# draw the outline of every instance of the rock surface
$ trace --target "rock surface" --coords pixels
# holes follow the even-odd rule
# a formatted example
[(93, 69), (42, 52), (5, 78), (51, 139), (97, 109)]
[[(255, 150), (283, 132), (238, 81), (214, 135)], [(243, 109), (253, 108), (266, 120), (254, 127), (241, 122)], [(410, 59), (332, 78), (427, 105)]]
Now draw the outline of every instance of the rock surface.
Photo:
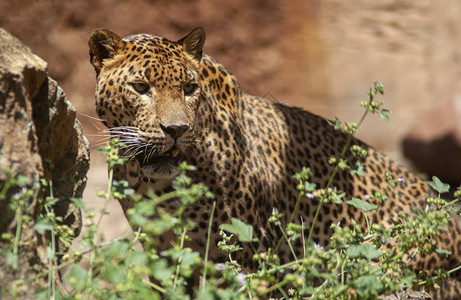
[[(76, 236), (81, 230), (81, 211), (70, 204), (69, 197), (81, 197), (86, 181), (86, 173), (89, 167), (89, 145), (75, 116), (75, 110), (55, 81), (47, 76), (47, 63), (34, 54), (17, 39), (0, 28), (0, 196), (5, 192), (0, 201), (0, 234), (8, 233), (15, 237), (19, 223), (21, 228), (17, 256), (18, 262), (16, 267), (6, 264), (6, 255), (0, 255), (0, 291), (3, 299), (10, 297), (8, 290), (15, 280), (26, 279), (46, 270), (46, 255), (42, 255), (44, 238), (38, 235), (33, 227), (37, 218), (43, 209), (42, 204), (38, 199), (46, 197), (40, 184), (40, 178), (45, 178), (52, 182), (54, 196), (60, 199), (54, 206), (55, 215), (63, 217), (63, 223), (71, 228)], [(24, 186), (30, 191), (30, 195), (22, 198), (23, 205), (16, 205), (14, 199), (23, 189), (18, 185), (8, 186), (9, 178), (18, 178), (19, 174), (27, 178), (29, 183)], [(17, 290), (19, 298), (28, 298), (29, 293), (33, 293), (40, 280), (18, 286)], [(13, 246), (4, 240), (0, 240), (0, 248), (14, 254)], [(27, 217), (18, 222), (18, 212)]]
[(412, 161), (416, 167), (428, 174), (438, 176), (441, 180), (454, 186), (458, 186), (461, 182), (461, 99), (446, 102), (443, 106), (442, 106), (426, 114), (415, 126), (404, 139), (402, 143), (403, 151), (404, 155)]

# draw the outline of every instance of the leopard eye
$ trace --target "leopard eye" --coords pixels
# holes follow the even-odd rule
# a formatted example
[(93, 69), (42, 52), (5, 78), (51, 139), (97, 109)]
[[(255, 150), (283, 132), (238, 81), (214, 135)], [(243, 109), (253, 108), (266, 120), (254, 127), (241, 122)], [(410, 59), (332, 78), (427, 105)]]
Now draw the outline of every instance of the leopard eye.
[(136, 82), (137, 83), (131, 83), (131, 84), (136, 91), (140, 94), (144, 94), (148, 92), (150, 88), (148, 84)]
[(184, 94), (187, 96), (189, 96), (191, 95), (197, 90), (198, 86), (197, 84), (193, 83), (187, 83), (183, 85)]

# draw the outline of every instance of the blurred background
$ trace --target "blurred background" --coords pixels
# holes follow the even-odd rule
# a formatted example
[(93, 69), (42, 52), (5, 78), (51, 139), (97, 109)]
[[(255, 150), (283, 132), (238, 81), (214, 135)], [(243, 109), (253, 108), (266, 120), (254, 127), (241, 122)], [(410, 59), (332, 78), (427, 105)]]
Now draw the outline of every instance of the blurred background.
[[(367, 92), (374, 79), (381, 81), (387, 89), (385, 97), (378, 98), (391, 112), (391, 124), (370, 116), (360, 130), (359, 137), (368, 143), (406, 165), (411, 165), (402, 152), (416, 164), (412, 168), (434, 174), (453, 184), (459, 184), (461, 177), (461, 103), (458, 97), (461, 86), (461, 2), (456, 0), (384, 0), (380, 1), (308, 0), (243, 0), (223, 1), (201, 0), (165, 1), (145, 0), (89, 0), (73, 1), (51, 0), (2, 0), (0, 4), (0, 26), (13, 34), (47, 62), (50, 76), (57, 80), (77, 110), (79, 119), (92, 146), (91, 166), (84, 198), (88, 206), (98, 209), (104, 201), (96, 196), (96, 191), (106, 189), (107, 171), (96, 145), (102, 139), (96, 135), (104, 127), (95, 120), (94, 99), (95, 72), (89, 62), (87, 41), (92, 31), (98, 28), (107, 28), (122, 36), (143, 32), (159, 35), (177, 41), (198, 25), (207, 31), (206, 53), (221, 61), (239, 80), (245, 92), (298, 106), (325, 117), (357, 122), (363, 111), (359, 105), (360, 101), (367, 100)], [(104, 223), (106, 240), (129, 230), (117, 203), (111, 203)]]

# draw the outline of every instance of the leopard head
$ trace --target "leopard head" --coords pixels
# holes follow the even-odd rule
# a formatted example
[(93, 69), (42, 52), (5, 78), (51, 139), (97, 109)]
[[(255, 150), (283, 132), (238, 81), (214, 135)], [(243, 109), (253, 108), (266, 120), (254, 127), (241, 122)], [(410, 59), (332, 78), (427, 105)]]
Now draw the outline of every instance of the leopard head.
[(196, 121), (197, 111), (201, 101), (201, 88), (199, 72), (202, 56), (202, 50), (206, 36), (203, 28), (196, 28), (185, 37), (175, 42), (154, 35), (138, 34), (122, 38), (107, 29), (94, 30), (89, 40), (90, 60), (96, 72), (97, 82), (95, 95), (97, 113), (109, 129), (110, 136), (119, 139), (124, 145), (121, 151), (127, 157), (137, 160), (143, 173), (152, 179), (168, 179), (176, 176), (178, 162), (190, 155), (196, 141)]

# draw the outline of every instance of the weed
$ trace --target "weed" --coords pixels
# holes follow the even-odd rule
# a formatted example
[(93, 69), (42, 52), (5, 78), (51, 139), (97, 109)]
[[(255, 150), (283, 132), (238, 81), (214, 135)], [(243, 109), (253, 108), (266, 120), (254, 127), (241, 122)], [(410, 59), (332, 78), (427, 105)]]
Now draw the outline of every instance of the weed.
[[(287, 225), (282, 225), (280, 212), (274, 209), (269, 221), (283, 233), (275, 248), (258, 254), (252, 243), (256, 241), (252, 226), (233, 218), (230, 224), (220, 225), (222, 240), (217, 246), (228, 254), (228, 260), (221, 265), (208, 260), (212, 219), (214, 215), (215, 203), (210, 214), (207, 234), (208, 238), (204, 257), (184, 245), (190, 232), (196, 225), (183, 215), (187, 207), (202, 197), (214, 198), (205, 185), (193, 183), (186, 173), (195, 169), (182, 162), (171, 192), (159, 195), (149, 190), (147, 199), (135, 194), (126, 181), (114, 182), (113, 177), (114, 167), (124, 163), (126, 159), (118, 156), (118, 149), (123, 146), (116, 139), (101, 150), (109, 166), (109, 184), (106, 191), (98, 194), (106, 202), (98, 218), (86, 207), (81, 199), (71, 199), (75, 206), (82, 209), (88, 220), (81, 244), (85, 250), (78, 252), (71, 245), (72, 233), (69, 228), (59, 225), (61, 220), (53, 213), (53, 205), (57, 200), (53, 195), (51, 182), (41, 180), (42, 187), (48, 190), (49, 196), (40, 201), (45, 210), (34, 223), (35, 230), (41, 234), (48, 233), (51, 238), (47, 246), (48, 268), (42, 275), (49, 284), (35, 295), (42, 299), (189, 299), (193, 294), (198, 299), (250, 299), (274, 296), (286, 299), (375, 299), (379, 296), (422, 285), (431, 290), (438, 280), (447, 278), (450, 273), (457, 270), (440, 270), (433, 276), (415, 273), (407, 267), (409, 260), (416, 254), (438, 253), (442, 255), (450, 254), (447, 250), (434, 247), (430, 240), (451, 220), (448, 211), (454, 203), (448, 203), (439, 197), (450, 188), (435, 177), (429, 184), (438, 193), (438, 197), (427, 199), (427, 209), (416, 211), (413, 215), (399, 214), (388, 229), (374, 222), (370, 215), (377, 214), (388, 192), (400, 184), (400, 179), (386, 175), (386, 189), (369, 196), (378, 204), (373, 204), (358, 198), (349, 199), (333, 185), (334, 179), (340, 170), (347, 170), (355, 175), (363, 176), (363, 165), (356, 163), (352, 165), (346, 157), (348, 151), (357, 157), (366, 157), (367, 151), (356, 145), (351, 145), (353, 138), (367, 114), (373, 113), (388, 121), (389, 112), (375, 98), (385, 91), (380, 82), (375, 82), (368, 94), (370, 100), (360, 103), (366, 110), (358, 123), (343, 123), (337, 118), (329, 124), (348, 135), (347, 142), (340, 156), (328, 160), (335, 168), (326, 186), (320, 187), (310, 181), (312, 173), (307, 167), (294, 176), (299, 194)], [(332, 225), (333, 232), (328, 247), (322, 247), (314, 243), (312, 237), (322, 206), (326, 203), (346, 203), (364, 212), (366, 229), (355, 223), (347, 227), (337, 224)], [(22, 223), (30, 221), (24, 199), (32, 196), (26, 187), (30, 183), (24, 177), (9, 178), (0, 193), (0, 201), (5, 201), (6, 192), (13, 187), (24, 188), (9, 200), (18, 221), (15, 235), (3, 234), (2, 239), (10, 243), (2, 250), (8, 268), (17, 269), (18, 244)], [(100, 227), (108, 202), (131, 197), (136, 205), (126, 213), (133, 228), (143, 228), (105, 243), (101, 238)], [(234, 234), (241, 243), (246, 243), (254, 250), (254, 258), (258, 263), (258, 271), (244, 274), (232, 255), (243, 248), (229, 243)], [(320, 199), (312, 224), (293, 224), (302, 197)], [(276, 253), (282, 243), (287, 243), (295, 259), (282, 265)], [(160, 237), (167, 232), (173, 233), (176, 241), (173, 247), (159, 252)], [(69, 290), (58, 289), (57, 271), (70, 264), (70, 268), (65, 277)], [(175, 198), (182, 203), (176, 211), (166, 212), (159, 208), (162, 202)], [(15, 289), (25, 281), (15, 281), (1, 292), (15, 296)], [(304, 248), (303, 255), (297, 256), (292, 246), (297, 239), (301, 239)], [(57, 239), (69, 248), (68, 253), (55, 253)], [(83, 258), (88, 260), (88, 268), (83, 268), (77, 264)], [(142, 241), (143, 251), (135, 247), (136, 241)], [(454, 196), (459, 200), (461, 193), (459, 188)], [(198, 273), (202, 275), (200, 282), (194, 280)]]

